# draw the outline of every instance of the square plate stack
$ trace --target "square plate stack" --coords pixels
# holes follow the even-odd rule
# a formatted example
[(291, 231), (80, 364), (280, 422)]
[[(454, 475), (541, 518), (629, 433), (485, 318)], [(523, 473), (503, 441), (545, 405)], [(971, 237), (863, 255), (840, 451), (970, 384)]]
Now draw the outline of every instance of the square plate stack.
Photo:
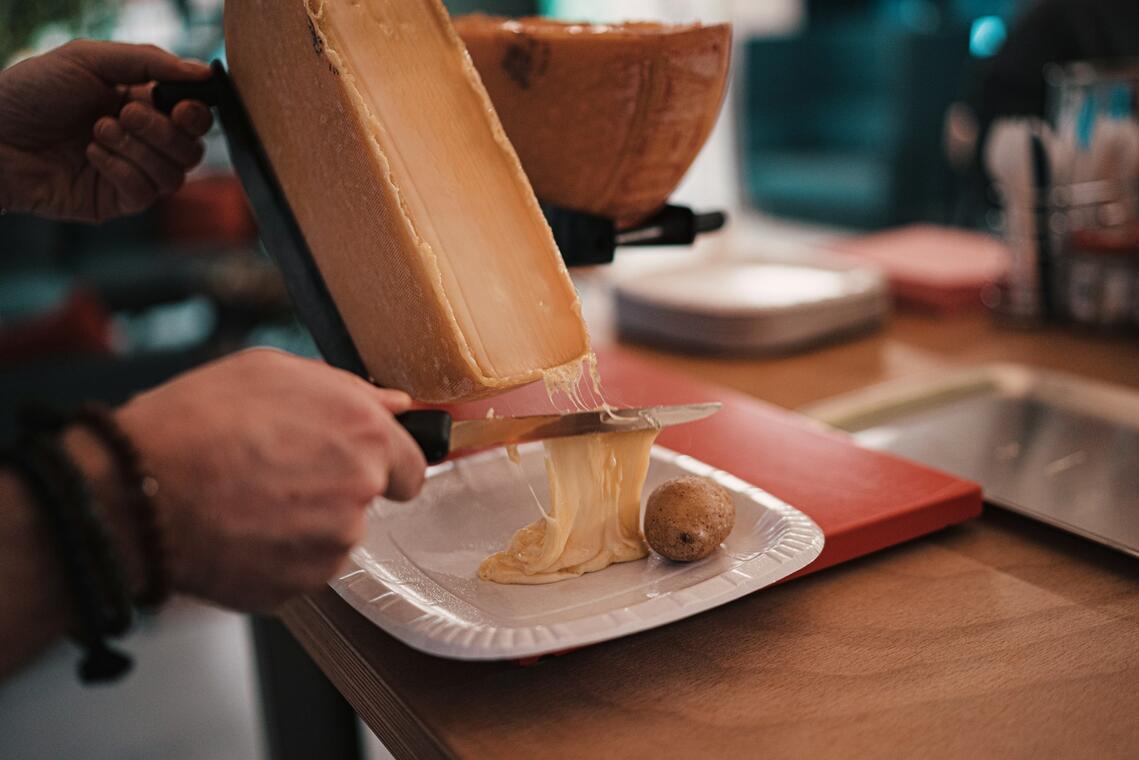
[(616, 287), (617, 326), (621, 337), (675, 349), (724, 354), (792, 351), (876, 326), (886, 318), (892, 304), (886, 281), (878, 269), (826, 260), (806, 262), (750, 260), (700, 263), (669, 269), (622, 281)]

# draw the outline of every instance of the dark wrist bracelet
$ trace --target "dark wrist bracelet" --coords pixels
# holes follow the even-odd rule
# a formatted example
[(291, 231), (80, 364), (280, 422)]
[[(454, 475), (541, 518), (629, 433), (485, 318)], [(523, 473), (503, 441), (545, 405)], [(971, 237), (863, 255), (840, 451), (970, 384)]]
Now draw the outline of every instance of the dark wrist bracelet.
[(9, 453), (8, 458), (30, 490), (55, 541), (67, 584), (74, 601), (77, 618), (79, 643), (85, 648), (85, 655), (80, 664), (80, 677), (86, 683), (106, 681), (121, 677), (131, 666), (130, 658), (107, 645), (106, 636), (123, 634), (130, 623), (130, 607), (117, 565), (105, 535), (99, 532), (81, 476), (59, 448), (54, 438), (46, 433), (29, 433), (24, 436), (20, 446)]
[(120, 636), (128, 631), (133, 621), (132, 605), (121, 562), (106, 527), (97, 515), (97, 505), (82, 473), (63, 450), (56, 435), (41, 433), (27, 436), (25, 442), (32, 459), (47, 476), (54, 478), (54, 496), (63, 509), (68, 510), (68, 517), (79, 528), (81, 539), (80, 548), (82, 559), (92, 570), (100, 591), (100, 631), (112, 636)]
[(139, 606), (156, 609), (170, 596), (170, 575), (155, 498), (158, 488), (157, 482), (144, 471), (138, 451), (114, 418), (109, 408), (100, 404), (86, 404), (74, 416), (72, 420), (98, 437), (114, 460), (121, 482), (126, 505), (133, 519), (144, 557), (146, 577), (144, 588), (138, 599)]

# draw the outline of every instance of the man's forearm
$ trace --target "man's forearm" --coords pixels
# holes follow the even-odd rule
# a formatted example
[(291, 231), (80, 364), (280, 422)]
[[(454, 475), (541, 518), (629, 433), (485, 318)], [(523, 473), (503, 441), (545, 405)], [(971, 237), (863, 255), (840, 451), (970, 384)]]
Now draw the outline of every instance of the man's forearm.
[(62, 635), (70, 623), (70, 596), (58, 567), (57, 554), (47, 527), (38, 514), (30, 495), (24, 485), (13, 472), (0, 470), (0, 639), (5, 643), (0, 649), (0, 678), (6, 676)]
[[(61, 568), (58, 546), (30, 493), (20, 478), (9, 470), (0, 470), (0, 642), (0, 680), (29, 661), (65, 634), (73, 624), (73, 598)], [(113, 464), (98, 442), (85, 432), (72, 430), (64, 438), (65, 448), (85, 476), (94, 498), (97, 512), (121, 558), (132, 596), (138, 593), (143, 575), (142, 562), (129, 518), (125, 513)]]

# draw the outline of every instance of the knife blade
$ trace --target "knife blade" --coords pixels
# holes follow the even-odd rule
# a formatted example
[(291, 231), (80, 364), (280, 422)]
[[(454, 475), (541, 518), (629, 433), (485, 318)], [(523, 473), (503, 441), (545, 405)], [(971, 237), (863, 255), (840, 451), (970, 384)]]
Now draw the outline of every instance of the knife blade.
[(415, 411), (402, 414), (396, 417), (421, 447), (430, 463), (438, 463), (454, 452), (556, 438), (601, 433), (630, 432), (649, 429), (657, 429), (697, 421), (718, 412), (722, 405), (717, 402), (697, 404), (604, 410), (579, 413), (453, 421), (448, 413), (438, 410)]

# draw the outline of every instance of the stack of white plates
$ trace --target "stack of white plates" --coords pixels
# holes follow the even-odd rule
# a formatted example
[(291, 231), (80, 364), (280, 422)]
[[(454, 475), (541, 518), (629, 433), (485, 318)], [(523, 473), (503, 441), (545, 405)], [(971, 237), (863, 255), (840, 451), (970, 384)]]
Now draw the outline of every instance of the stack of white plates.
[(890, 296), (885, 279), (877, 269), (828, 261), (804, 263), (781, 261), (750, 260), (692, 264), (624, 280), (616, 286), (617, 325), (621, 337), (687, 350), (723, 353), (747, 353), (793, 350), (873, 327), (883, 321), (890, 310)]

